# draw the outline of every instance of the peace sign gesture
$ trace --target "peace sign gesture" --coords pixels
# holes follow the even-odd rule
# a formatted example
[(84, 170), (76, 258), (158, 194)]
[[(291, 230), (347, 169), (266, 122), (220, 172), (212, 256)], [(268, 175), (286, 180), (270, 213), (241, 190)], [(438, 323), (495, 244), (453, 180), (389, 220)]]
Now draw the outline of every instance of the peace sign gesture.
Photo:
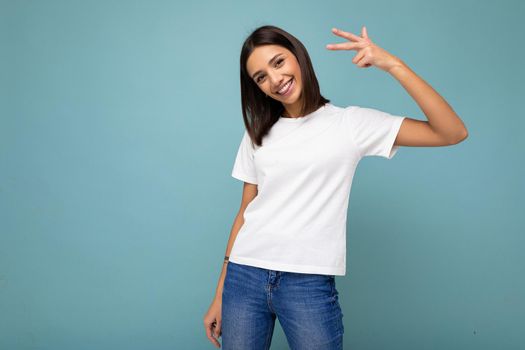
[(365, 26), (363, 26), (361, 36), (358, 36), (352, 33), (343, 31), (336, 28), (331, 28), (334, 34), (349, 40), (348, 42), (326, 45), (326, 49), (337, 50), (356, 50), (357, 53), (352, 60), (352, 62), (362, 68), (367, 68), (373, 65), (387, 72), (392, 68), (400, 63), (400, 59), (373, 43), (369, 37)]

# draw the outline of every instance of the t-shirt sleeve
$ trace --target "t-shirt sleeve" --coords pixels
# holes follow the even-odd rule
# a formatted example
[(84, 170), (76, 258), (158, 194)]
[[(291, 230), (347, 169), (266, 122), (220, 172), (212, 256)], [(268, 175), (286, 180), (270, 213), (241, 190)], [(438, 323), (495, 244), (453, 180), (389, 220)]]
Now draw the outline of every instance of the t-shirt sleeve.
[(379, 156), (390, 159), (396, 154), (399, 147), (398, 145), (394, 146), (394, 142), (402, 123), (406, 116), (400, 116), (391, 114), (377, 109), (354, 106), (350, 106), (345, 109), (345, 113), (349, 114), (345, 116), (350, 123), (350, 129), (352, 130), (354, 139), (360, 153), (361, 157), (370, 156)]
[(240, 144), (238, 150), (234, 164), (231, 175), (235, 178), (248, 183), (257, 184), (257, 178), (256, 171), (254, 163), (254, 149), (251, 142), (251, 138), (246, 130), (245, 131)]

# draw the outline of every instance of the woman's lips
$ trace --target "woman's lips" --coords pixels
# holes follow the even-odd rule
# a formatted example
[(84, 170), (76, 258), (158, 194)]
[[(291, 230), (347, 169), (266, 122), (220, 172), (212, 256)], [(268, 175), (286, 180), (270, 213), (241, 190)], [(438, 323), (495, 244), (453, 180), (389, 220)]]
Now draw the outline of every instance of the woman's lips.
[(285, 86), (288, 85), (287, 89), (282, 93), (281, 94), (278, 90), (277, 93), (278, 94), (282, 96), (288, 96), (292, 90), (294, 86), (295, 82), (294, 78), (293, 77), (290, 81), (285, 84)]

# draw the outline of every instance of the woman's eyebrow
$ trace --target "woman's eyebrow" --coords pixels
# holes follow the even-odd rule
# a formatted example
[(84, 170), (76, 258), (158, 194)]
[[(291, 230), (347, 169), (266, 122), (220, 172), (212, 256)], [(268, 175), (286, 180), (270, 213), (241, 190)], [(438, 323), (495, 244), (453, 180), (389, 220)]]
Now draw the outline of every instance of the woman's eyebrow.
[[(269, 60), (268, 64), (271, 65), (276, 58), (283, 53), (280, 53), (282, 52), (278, 53), (273, 57)], [(260, 70), (256, 71), (252, 76), (252, 79), (255, 78), (256, 75), (262, 71)]]

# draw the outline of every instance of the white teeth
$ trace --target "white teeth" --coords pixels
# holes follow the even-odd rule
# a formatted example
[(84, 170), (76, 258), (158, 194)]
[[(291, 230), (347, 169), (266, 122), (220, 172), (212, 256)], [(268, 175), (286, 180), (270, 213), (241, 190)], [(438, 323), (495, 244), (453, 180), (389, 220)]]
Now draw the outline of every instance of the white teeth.
[(277, 92), (280, 94), (281, 94), (285, 92), (288, 88), (292, 81), (292, 79), (290, 79), (290, 81), (283, 86), (284, 87)]

